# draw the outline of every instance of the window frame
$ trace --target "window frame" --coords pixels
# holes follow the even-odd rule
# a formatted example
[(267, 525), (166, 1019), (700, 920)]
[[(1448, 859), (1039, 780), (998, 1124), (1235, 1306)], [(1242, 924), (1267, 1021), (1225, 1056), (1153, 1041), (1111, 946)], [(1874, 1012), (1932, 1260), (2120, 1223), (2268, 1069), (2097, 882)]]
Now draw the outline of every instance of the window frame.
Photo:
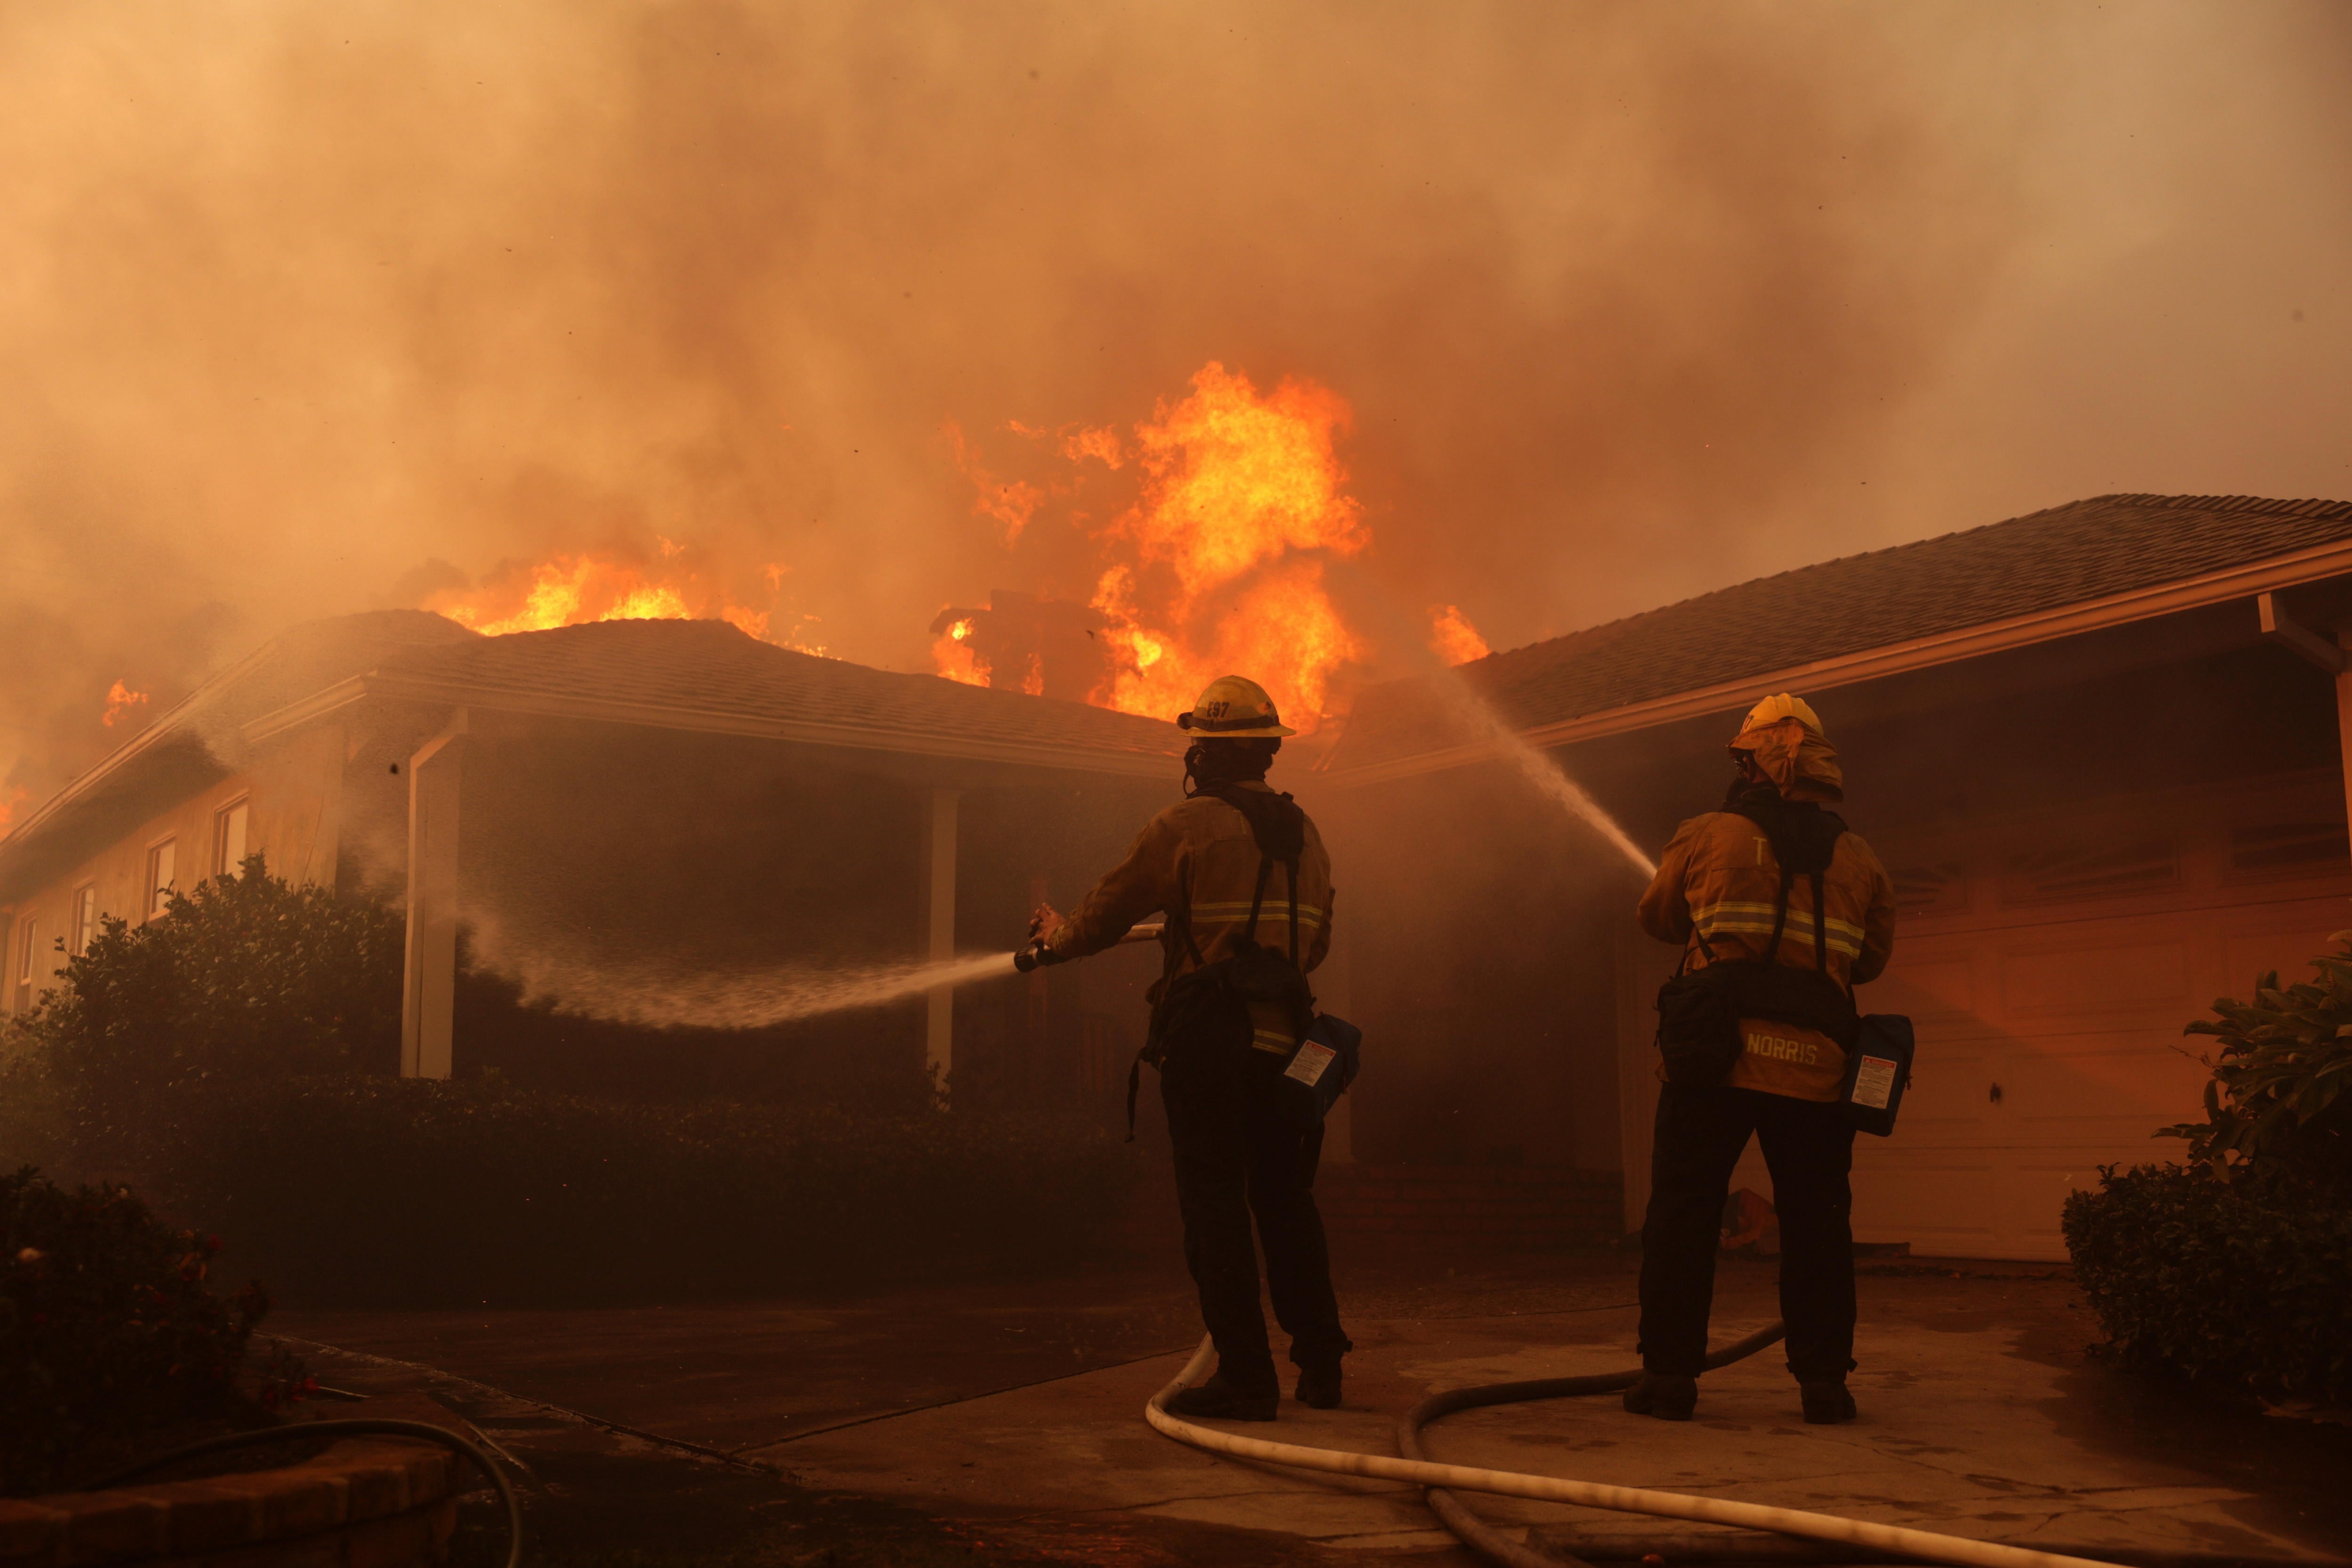
[(17, 973), (15, 984), (20, 987), (28, 987), (33, 984), (34, 957), (37, 944), (38, 921), (37, 916), (28, 912), (21, 921), (21, 931), (18, 934)]
[[(242, 858), (250, 852), (251, 828), (250, 792), (242, 794), (215, 808), (213, 818), (212, 876), (236, 877)], [(227, 858), (227, 829), (232, 814), (244, 813), (244, 822), (239, 854), (234, 862)]]
[[(149, 843), (145, 850), (143, 880), (147, 884), (141, 901), (142, 924), (168, 913), (169, 897), (158, 895), (176, 890), (177, 868), (176, 834), (163, 836)], [(171, 876), (165, 879), (158, 879), (161, 858), (165, 850), (172, 855)]]
[(90, 939), (96, 934), (98, 921), (95, 879), (82, 883), (72, 890), (68, 926), (68, 952), (69, 956), (79, 957), (86, 953)]

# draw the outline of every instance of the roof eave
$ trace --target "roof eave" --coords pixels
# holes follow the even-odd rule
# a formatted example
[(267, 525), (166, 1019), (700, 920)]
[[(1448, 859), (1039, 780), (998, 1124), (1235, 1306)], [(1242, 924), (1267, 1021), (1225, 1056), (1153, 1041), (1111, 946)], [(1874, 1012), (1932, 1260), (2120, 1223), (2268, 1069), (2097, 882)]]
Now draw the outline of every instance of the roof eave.
[[(2345, 541), (2130, 592), (1847, 654), (1530, 727), (1516, 733), (1529, 745), (1549, 748), (1741, 709), (1778, 691), (1830, 689), (2244, 598), (2352, 572), (2352, 541)], [(1432, 773), (1496, 759), (1505, 753), (1497, 743), (1475, 742), (1360, 765), (1336, 767), (1326, 776), (1336, 784), (1366, 784)]]
[(1145, 778), (1164, 778), (1178, 758), (1175, 752), (1130, 752), (1057, 742), (978, 739), (859, 724), (768, 718), (730, 711), (557, 694), (488, 684), (372, 674), (353, 679), (247, 724), (244, 738), (255, 743), (325, 716), (365, 698), (709, 733), (778, 740), (838, 748)]

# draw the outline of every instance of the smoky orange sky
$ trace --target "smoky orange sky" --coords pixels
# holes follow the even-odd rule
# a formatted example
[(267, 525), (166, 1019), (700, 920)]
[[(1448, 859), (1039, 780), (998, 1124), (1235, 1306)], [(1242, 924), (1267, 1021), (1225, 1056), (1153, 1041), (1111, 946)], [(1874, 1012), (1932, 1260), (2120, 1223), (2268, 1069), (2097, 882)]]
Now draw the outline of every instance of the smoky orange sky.
[(214, 668), (296, 618), (416, 601), (433, 586), (562, 550), (680, 540), (711, 561), (784, 564), (775, 612), (843, 658), (927, 668), (930, 616), (1000, 586), (1060, 590), (1053, 548), (1007, 552), (943, 432), (1136, 423), (1213, 359), (1256, 379), (1312, 378), (1353, 405), (1343, 457), (1372, 540), (1361, 567), (1412, 606), (1452, 602), (1503, 648), (1770, 571), (2115, 490), (2352, 497), (2352, 8), (2340, 5), (1957, 5), (806, 4), (55, 4), (0, 0), (0, 778), (38, 798), (123, 737), (100, 721), (113, 681), (154, 695), (140, 723)]

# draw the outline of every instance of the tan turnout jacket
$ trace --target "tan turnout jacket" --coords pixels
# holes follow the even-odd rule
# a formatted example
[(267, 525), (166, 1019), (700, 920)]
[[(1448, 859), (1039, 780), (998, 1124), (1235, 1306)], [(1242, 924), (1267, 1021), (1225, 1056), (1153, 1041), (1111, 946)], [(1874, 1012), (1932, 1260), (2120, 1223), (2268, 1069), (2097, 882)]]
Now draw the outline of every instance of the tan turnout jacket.
[[(1206, 963), (1229, 956), (1246, 927), (1261, 857), (1246, 817), (1223, 800), (1202, 795), (1160, 812), (1139, 833), (1123, 861), (1102, 879), (1073, 913), (1046, 940), (1059, 956), (1076, 959), (1108, 949), (1144, 917), (1159, 912), (1171, 917), (1161, 941), (1171, 979), (1195, 968), (1174, 919), (1189, 882), (1192, 938)], [(1312, 971), (1328, 952), (1332, 898), (1329, 860), (1312, 818), (1306, 822), (1297, 887), (1297, 952), (1301, 970)], [(1256, 931), (1258, 942), (1286, 955), (1290, 952), (1288, 887), (1285, 868), (1276, 862), (1268, 878)], [(1257, 1048), (1286, 1054), (1297, 1044), (1292, 1024), (1276, 1009), (1253, 1008)], [(1273, 792), (1261, 782), (1240, 786)], [(1156, 1004), (1165, 980), (1150, 992)]]
[[(1640, 924), (1654, 938), (1685, 944), (1690, 968), (1704, 968), (1710, 960), (1694, 933), (1704, 932), (1717, 960), (1761, 957), (1769, 946), (1780, 883), (1780, 866), (1763, 830), (1746, 816), (1717, 811), (1683, 822), (1664, 851), (1655, 878), (1637, 907)], [(1895, 911), (1891, 882), (1877, 858), (1860, 837), (1850, 832), (1840, 837), (1823, 880), (1828, 973), (1843, 984), (1864, 984), (1881, 974), (1892, 953)], [(1807, 1100), (1835, 1100), (1845, 1064), (1843, 1050), (1818, 1031), (1769, 1020), (1742, 1019), (1743, 1049), (1727, 1083)], [(1800, 875), (1791, 886), (1788, 919), (1776, 960), (1781, 964), (1810, 968), (1815, 964), (1811, 880)]]

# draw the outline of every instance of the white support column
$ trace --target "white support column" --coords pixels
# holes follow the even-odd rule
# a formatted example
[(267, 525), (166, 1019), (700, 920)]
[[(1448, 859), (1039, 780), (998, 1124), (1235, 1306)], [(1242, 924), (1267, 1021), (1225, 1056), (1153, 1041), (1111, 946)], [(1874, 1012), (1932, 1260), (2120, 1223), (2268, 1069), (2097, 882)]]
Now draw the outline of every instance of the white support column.
[[(926, 921), (926, 958), (934, 963), (955, 956), (955, 920), (960, 791), (934, 786), (926, 804), (923, 839)], [(926, 1066), (942, 1095), (948, 1090), (953, 1062), (953, 987), (940, 986), (928, 992), (925, 1047)]]
[(455, 962), (458, 916), (458, 843), (460, 785), (467, 713), (458, 709), (448, 728), (424, 745), (404, 765), (408, 778), (409, 815), (404, 984), (402, 1018), (402, 1077), (447, 1079), (452, 1074)]
[(2264, 637), (2285, 647), (2334, 676), (2337, 704), (2339, 742), (2348, 810), (2352, 810), (2352, 618), (2335, 623), (2332, 639), (2296, 621), (2274, 594), (2263, 593), (2256, 600), (2259, 626)]
[(2337, 647), (2346, 658), (2335, 674), (2340, 749), (2348, 816), (2352, 817), (2352, 621), (2338, 622), (2334, 629)]

